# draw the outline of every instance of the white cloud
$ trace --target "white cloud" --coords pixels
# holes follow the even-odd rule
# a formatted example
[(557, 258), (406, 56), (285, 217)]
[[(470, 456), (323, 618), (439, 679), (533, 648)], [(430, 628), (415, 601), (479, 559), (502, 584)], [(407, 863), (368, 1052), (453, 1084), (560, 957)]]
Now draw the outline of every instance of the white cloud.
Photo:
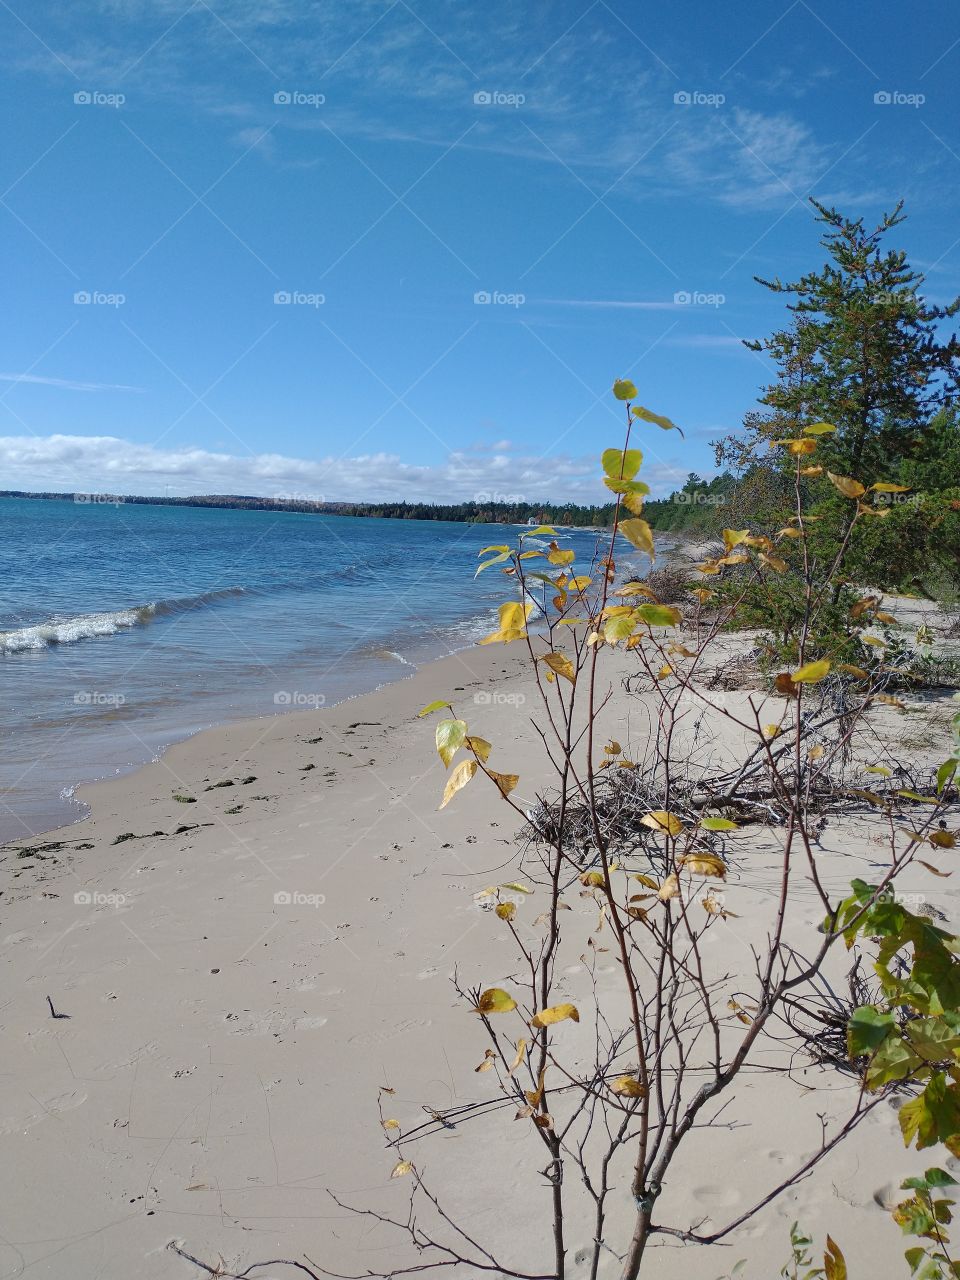
[(143, 388), (118, 384), (110, 384), (80, 381), (35, 375), (27, 373), (0, 373), (0, 382), (8, 382), (16, 384), (25, 383), (86, 392), (106, 390), (117, 390), (142, 392)]
[[(350, 458), (307, 459), (267, 453), (242, 457), (185, 445), (167, 449), (107, 436), (74, 436), (57, 434), (44, 437), (0, 437), (0, 470), (6, 488), (27, 490), (181, 496), (204, 494), (236, 494), (267, 497), (294, 496), (316, 501), (398, 500), (447, 502), (480, 498), (588, 502), (606, 502), (610, 497), (599, 481), (597, 457), (476, 455), (466, 452), (451, 453), (441, 464), (410, 464), (391, 454), (381, 452)], [(684, 467), (655, 462), (645, 468), (645, 477), (655, 491), (667, 492), (687, 474)]]

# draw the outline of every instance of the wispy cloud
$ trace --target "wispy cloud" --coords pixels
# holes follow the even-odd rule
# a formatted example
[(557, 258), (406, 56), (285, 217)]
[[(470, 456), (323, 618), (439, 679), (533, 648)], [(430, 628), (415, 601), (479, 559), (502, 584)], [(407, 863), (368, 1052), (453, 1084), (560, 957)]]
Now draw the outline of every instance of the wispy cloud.
[(41, 385), (61, 389), (85, 392), (108, 391), (114, 390), (141, 393), (146, 389), (140, 387), (124, 385), (82, 381), (36, 375), (28, 373), (0, 373), (0, 382)]

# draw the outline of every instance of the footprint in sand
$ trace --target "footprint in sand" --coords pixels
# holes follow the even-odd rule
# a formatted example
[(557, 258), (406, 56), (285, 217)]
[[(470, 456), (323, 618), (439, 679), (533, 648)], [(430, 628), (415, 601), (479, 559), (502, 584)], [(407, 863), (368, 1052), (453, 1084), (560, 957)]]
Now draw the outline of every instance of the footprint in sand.
[(729, 1208), (736, 1204), (741, 1198), (741, 1193), (731, 1186), (723, 1186), (707, 1185), (694, 1188), (693, 1195), (697, 1203), (708, 1210), (716, 1208)]
[(426, 980), (437, 976), (439, 972), (438, 967), (431, 967), (420, 971), (417, 975), (418, 980)]

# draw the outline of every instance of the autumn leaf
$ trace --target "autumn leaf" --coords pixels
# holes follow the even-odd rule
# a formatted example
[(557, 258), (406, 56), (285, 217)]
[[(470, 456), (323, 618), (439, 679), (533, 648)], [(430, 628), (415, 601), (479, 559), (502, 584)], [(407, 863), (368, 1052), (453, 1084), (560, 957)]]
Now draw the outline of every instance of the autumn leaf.
[(436, 710), (449, 707), (449, 702), (445, 700), (435, 700), (427, 705), (418, 712), (418, 718), (422, 718)]
[(571, 684), (575, 683), (576, 673), (572, 661), (566, 656), (556, 652), (550, 652), (540, 658), (553, 672), (567, 679)]
[(672, 873), (665, 878), (663, 883), (660, 887), (657, 895), (660, 900), (665, 902), (678, 896), (680, 892), (680, 887), (678, 877)]
[(480, 1073), (488, 1071), (493, 1067), (496, 1057), (495, 1051), (489, 1048), (485, 1052), (483, 1061), (474, 1069), (475, 1073)]
[(495, 910), (495, 914), (501, 919), (505, 921), (510, 921), (516, 916), (516, 905), (513, 903), (500, 903)]
[(491, 743), (484, 739), (474, 736), (469, 736), (465, 738), (464, 745), (471, 749), (481, 761), (485, 763), (489, 757), (492, 748)]
[(613, 385), (613, 391), (616, 398), (621, 401), (627, 401), (635, 399), (638, 395), (638, 391), (632, 381), (625, 379), (617, 379)]
[(621, 1096), (639, 1098), (646, 1096), (646, 1089), (636, 1078), (630, 1075), (622, 1075), (613, 1081), (610, 1085), (611, 1092)]
[(445, 766), (448, 767), (453, 757), (464, 742), (467, 730), (467, 724), (463, 720), (455, 719), (447, 719), (439, 721), (436, 728), (436, 742), (437, 750)]
[(531, 1020), (530, 1025), (537, 1028), (542, 1028), (568, 1019), (579, 1023), (579, 1012), (572, 1003), (563, 1003), (540, 1011)]
[(391, 1178), (396, 1178), (404, 1176), (410, 1173), (413, 1169), (413, 1165), (410, 1161), (400, 1160), (394, 1167), (390, 1175)]
[(690, 874), (715, 877), (724, 879), (726, 875), (726, 867), (722, 859), (715, 855), (703, 852), (696, 852), (686, 855), (680, 859), (680, 866)]
[(488, 774), (497, 786), (504, 798), (508, 797), (518, 784), (519, 776), (512, 774), (500, 773), (492, 770), (488, 770)]
[(655, 550), (652, 531), (650, 526), (646, 520), (636, 517), (620, 522), (619, 530), (633, 546), (647, 554), (653, 560), (655, 556)]
[(517, 1008), (516, 1002), (505, 990), (498, 988), (491, 988), (482, 992), (475, 1008), (475, 1012), (486, 1015), (509, 1012)]
[(830, 671), (831, 665), (830, 661), (826, 659), (821, 659), (803, 665), (790, 674), (790, 679), (796, 684), (813, 684), (818, 683), (824, 679)]
[(459, 764), (450, 776), (445, 787), (442, 801), (439, 807), (442, 810), (459, 790), (466, 786), (475, 775), (479, 766), (476, 760), (464, 760)]
[(641, 823), (659, 833), (676, 837), (683, 829), (683, 825), (675, 815), (666, 811), (652, 811), (641, 817)]
[(838, 475), (828, 470), (827, 475), (829, 479), (838, 490), (845, 496), (852, 498), (860, 498), (866, 491), (866, 487), (859, 482), (851, 478)]

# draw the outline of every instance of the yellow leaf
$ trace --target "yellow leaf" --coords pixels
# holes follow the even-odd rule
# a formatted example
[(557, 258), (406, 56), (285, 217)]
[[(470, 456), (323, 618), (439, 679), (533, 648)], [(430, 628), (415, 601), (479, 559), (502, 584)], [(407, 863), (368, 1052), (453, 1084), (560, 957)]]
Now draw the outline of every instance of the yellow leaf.
[(467, 723), (458, 719), (446, 719), (438, 722), (436, 729), (436, 744), (437, 750), (445, 766), (448, 767), (453, 757), (464, 742), (467, 730)]
[(869, 635), (861, 635), (861, 642), (876, 647), (884, 647), (885, 643), (882, 639)]
[(800, 469), (800, 475), (807, 477), (819, 476), (823, 474), (825, 468), (821, 465), (818, 464), (814, 465), (809, 465)]
[(461, 762), (450, 776), (445, 787), (442, 801), (439, 808), (443, 809), (458, 791), (467, 785), (476, 773), (479, 766), (476, 760), (471, 759)]
[(637, 873), (633, 876), (636, 880), (645, 886), (655, 891), (659, 889), (659, 884), (652, 878), (644, 874)]
[(730, 917), (736, 918), (736, 914), (725, 909), (721, 900), (716, 897), (713, 893), (709, 893), (700, 901), (708, 914), (719, 916), (724, 919)]
[(426, 706), (418, 712), (418, 718), (423, 717), (438, 709), (448, 707), (449, 703), (445, 700), (436, 700)]
[(956, 847), (956, 834), (943, 830), (937, 830), (930, 833), (929, 840), (933, 846), (941, 848), (952, 848)]
[(399, 1129), (400, 1127), (399, 1122), (395, 1119), (391, 1118), (389, 1119), (383, 1119), (382, 1124), (383, 1128), (388, 1130)]
[(620, 598), (641, 595), (646, 597), (657, 603), (657, 597), (653, 591), (643, 583), (632, 581), (613, 592), (614, 596)]
[(504, 989), (492, 988), (482, 992), (474, 1011), (485, 1015), (509, 1012), (517, 1008), (516, 1002)]
[(807, 754), (807, 758), (812, 762), (821, 759), (825, 754), (825, 748), (822, 744), (818, 744), (810, 749)]
[(780, 735), (782, 731), (780, 724), (771, 723), (764, 725), (763, 730), (764, 735), (767, 739), (771, 740)]
[(876, 774), (885, 777), (889, 777), (893, 775), (890, 769), (883, 766), (865, 766), (865, 772)]
[(495, 914), (501, 919), (506, 921), (510, 921), (516, 916), (516, 905), (513, 903), (501, 903), (496, 908)]
[(674, 836), (678, 835), (683, 829), (683, 825), (675, 815), (666, 811), (653, 811), (641, 817), (641, 823), (657, 832)]
[(604, 887), (605, 881), (602, 873), (594, 870), (581, 873), (579, 878), (581, 883), (588, 887)]
[(494, 1050), (488, 1048), (485, 1052), (483, 1061), (474, 1069), (475, 1073), (480, 1073), (488, 1071), (493, 1067), (496, 1056)]
[(522, 1063), (526, 1055), (527, 1043), (524, 1038), (519, 1038), (516, 1047), (516, 1056), (508, 1071), (508, 1076), (512, 1076)]
[(715, 855), (702, 852), (698, 852), (687, 855), (680, 860), (680, 864), (685, 871), (691, 874), (716, 877), (724, 880), (726, 873), (726, 867), (723, 861)]
[(760, 552), (759, 557), (761, 563), (773, 569), (779, 573), (783, 573), (787, 571), (788, 565), (782, 558)]
[(465, 745), (471, 749), (481, 761), (485, 763), (488, 759), (492, 748), (489, 742), (479, 737), (473, 736), (469, 736), (465, 738)]
[(572, 550), (562, 550), (558, 548), (549, 552), (547, 556), (548, 561), (555, 565), (567, 565), (571, 563), (575, 560), (575, 552)]
[(541, 1028), (569, 1019), (575, 1022), (579, 1022), (579, 1012), (572, 1003), (563, 1003), (540, 1011), (531, 1020), (531, 1026)]
[(910, 487), (897, 484), (885, 482), (878, 482), (871, 485), (870, 488), (872, 491), (889, 493), (908, 492)]
[(617, 755), (621, 753), (622, 747), (618, 741), (614, 740), (610, 740), (604, 747), (603, 749), (606, 754)]
[(543, 1098), (544, 1090), (544, 1081), (547, 1067), (545, 1065), (540, 1071), (536, 1090), (532, 1091), (524, 1091), (524, 1095), (532, 1108), (539, 1106)]
[(706, 588), (691, 588), (692, 593), (696, 596), (701, 603), (703, 603), (711, 598), (716, 594), (713, 590)]
[(397, 1178), (409, 1174), (413, 1169), (413, 1164), (408, 1161), (401, 1160), (394, 1167), (390, 1175), (391, 1178)]
[(485, 644), (497, 642), (507, 643), (513, 640), (524, 637), (526, 633), (525, 625), (534, 607), (532, 603), (524, 605), (517, 602), (509, 602), (500, 606), (498, 611), (500, 623), (499, 629), (481, 640), (479, 644)]
[(623, 1075), (614, 1080), (610, 1087), (612, 1092), (621, 1096), (640, 1098), (644, 1097), (647, 1091), (641, 1083), (635, 1077), (628, 1075)]
[(501, 773), (491, 770), (487, 771), (497, 786), (504, 798), (508, 797), (518, 784), (519, 776), (511, 774)]
[(674, 874), (670, 874), (666, 878), (658, 891), (658, 898), (662, 901), (667, 901), (679, 895), (680, 891), (680, 887), (678, 877)]
[(948, 878), (953, 874), (950, 872), (945, 872), (938, 869), (931, 864), (920, 859), (917, 859), (918, 863), (934, 875), (941, 878)]
[(532, 893), (535, 891), (518, 881), (505, 883), (500, 887), (527, 895)]
[(826, 659), (822, 659), (805, 664), (791, 674), (790, 678), (796, 684), (814, 684), (823, 680), (830, 671), (831, 663)]
[(619, 530), (633, 546), (644, 552), (653, 560), (655, 556), (655, 551), (651, 527), (646, 520), (636, 517), (620, 522)]
[(830, 480), (837, 489), (845, 496), (852, 498), (860, 498), (866, 491), (866, 487), (859, 482), (851, 478), (838, 475), (827, 470), (827, 475)]
[(745, 541), (749, 535), (749, 529), (738, 530), (730, 529), (723, 529), (722, 532), (723, 541), (728, 552), (732, 550), (735, 546)]
[(836, 431), (836, 427), (828, 423), (820, 421), (803, 428), (803, 434), (818, 436), (832, 433)]
[(575, 669), (570, 659), (564, 655), (556, 652), (550, 652), (540, 658), (553, 672), (567, 679), (571, 684), (575, 683), (576, 677)]
[(826, 1238), (826, 1250), (824, 1256), (824, 1268), (825, 1280), (848, 1280), (848, 1271), (844, 1256), (838, 1245), (828, 1234)]

